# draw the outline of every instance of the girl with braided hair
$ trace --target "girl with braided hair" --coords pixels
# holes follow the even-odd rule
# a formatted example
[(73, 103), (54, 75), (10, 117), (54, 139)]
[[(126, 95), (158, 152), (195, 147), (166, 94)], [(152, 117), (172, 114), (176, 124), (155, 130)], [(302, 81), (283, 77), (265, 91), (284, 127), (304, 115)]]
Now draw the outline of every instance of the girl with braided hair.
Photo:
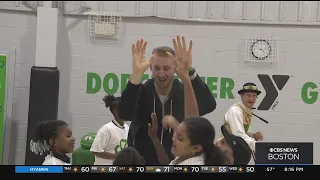
[(73, 152), (75, 140), (72, 135), (72, 130), (68, 126), (66, 122), (59, 120), (46, 120), (48, 121), (43, 121), (37, 124), (35, 134), (35, 141), (30, 141), (30, 150), (34, 153), (42, 155), (43, 154), (48, 154), (45, 159), (42, 165), (70, 165), (70, 158), (66, 154)]

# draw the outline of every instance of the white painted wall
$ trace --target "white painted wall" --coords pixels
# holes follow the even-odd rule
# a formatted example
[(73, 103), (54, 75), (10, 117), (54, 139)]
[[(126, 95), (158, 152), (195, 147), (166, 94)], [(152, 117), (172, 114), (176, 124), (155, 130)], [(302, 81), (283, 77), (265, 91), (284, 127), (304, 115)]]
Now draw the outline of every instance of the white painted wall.
[[(63, 14), (81, 14), (83, 10), (119, 12), (126, 17), (147, 17), (154, 16), (158, 17), (184, 20), (205, 21), (217, 22), (238, 23), (278, 24), (310, 24), (317, 25), (320, 20), (320, 2), (316, 1), (57, 1), (59, 2), (53, 1), (53, 6), (59, 8)], [(27, 11), (35, 11), (37, 7), (44, 6), (44, 1), (0, 1), (0, 9)]]
[[(77, 14), (86, 7), (93, 11), (99, 11), (120, 12), (126, 17), (146, 17), (154, 16), (158, 17), (184, 20), (205, 21), (217, 22), (240, 23), (279, 24), (318, 24), (320, 20), (320, 2), (316, 1), (63, 1), (65, 2), (60, 2), (58, 6), (64, 14)], [(41, 7), (41, 0), (37, 2)], [(15, 8), (22, 8), (23, 6), (18, 7), (16, 5)], [(33, 2), (33, 6), (35, 6), (36, 2)]]
[[(260, 130), (264, 133), (265, 141), (291, 141), (314, 142), (314, 164), (320, 164), (320, 156), (316, 153), (320, 147), (320, 143), (316, 139), (320, 134), (316, 129), (320, 127), (319, 118), (319, 100), (313, 104), (305, 104), (301, 98), (301, 89), (304, 83), (310, 81), (318, 84), (317, 90), (319, 91), (319, 68), (320, 30), (315, 26), (256, 25), (248, 24), (236, 24), (212, 23), (208, 24), (191, 22), (186, 22), (152, 18), (124, 18), (124, 30), (123, 42), (112, 46), (92, 44), (89, 40), (87, 34), (88, 21), (86, 16), (65, 16), (65, 24), (60, 25), (65, 29), (60, 34), (61, 48), (65, 50), (59, 67), (61, 71), (61, 85), (60, 94), (59, 117), (68, 121), (73, 128), (74, 135), (77, 139), (76, 146), (79, 147), (79, 138), (88, 132), (96, 132), (99, 127), (111, 120), (111, 113), (104, 106), (101, 99), (105, 94), (102, 88), (98, 94), (86, 94), (87, 72), (93, 72), (98, 74), (102, 77), (109, 73), (122, 74), (131, 74), (131, 44), (138, 39), (143, 38), (148, 41), (148, 56), (153, 47), (164, 45), (171, 45), (172, 38), (178, 34), (184, 35), (194, 41), (194, 65), (201, 77), (218, 77), (217, 90), (212, 93), (218, 93), (217, 102), (218, 106), (216, 110), (207, 116), (218, 130), (223, 121), (223, 116), (228, 107), (239, 99), (236, 92), (247, 81), (254, 81), (263, 92), (257, 103), (261, 101), (265, 94), (261, 84), (257, 78), (257, 74), (281, 74), (290, 75), (291, 77), (277, 99), (279, 103), (274, 110), (256, 112), (267, 120), (270, 124), (265, 124), (254, 118), (253, 130)], [(16, 139), (13, 144), (11, 156), (14, 164), (23, 164), (24, 160), (26, 135), (26, 126), (28, 114), (28, 92), (30, 69), (34, 62), (35, 57), (35, 35), (36, 19), (35, 15), (15, 14), (4, 12), (0, 18), (6, 17), (5, 20), (0, 19), (0, 48), (7, 49), (14, 45), (18, 46), (17, 67), (16, 72), (15, 115), (16, 129), (12, 131), (12, 138)], [(243, 67), (245, 41), (244, 36), (275, 36), (280, 39), (279, 50), (278, 67), (270, 69), (247, 69)], [(221, 77), (232, 78), (235, 84), (233, 94), (236, 99), (222, 99), (219, 94)], [(116, 95), (121, 94), (119, 89)]]
[(16, 48), (16, 64), (14, 81), (15, 81), (14, 91), (13, 112), (13, 117), (11, 127), (11, 134), (9, 134), (11, 139), (10, 146), (10, 164), (24, 164), (26, 141), (28, 117), (29, 93), (30, 71), (31, 67), (34, 65), (36, 44), (35, 45), (36, 37), (36, 14), (31, 12), (22, 12), (6, 11), (0, 10), (0, 51), (5, 52), (10, 52), (10, 49)]
[[(67, 23), (70, 24), (79, 19), (79, 24), (73, 29), (69, 31), (69, 36), (72, 46), (72, 65), (70, 107), (73, 119), (73, 129), (76, 137), (80, 138), (86, 132), (95, 131), (102, 125), (111, 120), (109, 110), (105, 109), (101, 99), (105, 93), (102, 88), (98, 94), (86, 94), (86, 72), (95, 72), (103, 78), (107, 73), (114, 73), (118, 75), (125, 73), (131, 74), (131, 44), (141, 37), (148, 41), (148, 56), (153, 47), (164, 45), (171, 45), (173, 36), (180, 34), (194, 41), (193, 55), (194, 65), (199, 75), (207, 77), (218, 77), (218, 90), (213, 93), (218, 93), (217, 104), (217, 110), (207, 116), (218, 129), (223, 122), (223, 116), (228, 107), (239, 99), (237, 92), (245, 82), (251, 81), (257, 84), (259, 88), (263, 88), (257, 77), (257, 74), (267, 74), (271, 75), (278, 74), (290, 75), (291, 77), (283, 90), (279, 92), (278, 104), (274, 110), (256, 112), (267, 120), (270, 124), (265, 124), (254, 118), (252, 126), (254, 130), (260, 130), (264, 133), (265, 141), (291, 141), (314, 142), (314, 152), (320, 148), (320, 144), (315, 138), (320, 135), (318, 130), (319, 124), (319, 100), (313, 104), (305, 104), (301, 98), (301, 88), (304, 83), (310, 81), (319, 84), (319, 75), (318, 71), (320, 64), (318, 60), (320, 56), (318, 50), (320, 46), (319, 29), (313, 27), (273, 26), (261, 26), (188, 23), (144, 18), (140, 19), (125, 19), (126, 31), (124, 43), (117, 47), (95, 46), (87, 42), (86, 33), (87, 21), (76, 18), (67, 18)], [(244, 59), (245, 36), (275, 36), (280, 38), (278, 68), (268, 69), (245, 69), (240, 62)], [(219, 82), (222, 76), (234, 79), (235, 87), (232, 92), (236, 99), (221, 99), (219, 95)], [(315, 163), (320, 164), (320, 156), (315, 153)], [(265, 94), (264, 89), (257, 103), (261, 102)]]

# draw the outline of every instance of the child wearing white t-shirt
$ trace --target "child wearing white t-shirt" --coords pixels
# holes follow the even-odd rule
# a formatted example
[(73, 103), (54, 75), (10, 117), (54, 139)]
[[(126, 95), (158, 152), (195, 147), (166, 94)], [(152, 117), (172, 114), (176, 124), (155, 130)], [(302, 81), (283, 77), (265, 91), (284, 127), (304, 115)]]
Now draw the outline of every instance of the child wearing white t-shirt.
[(94, 165), (112, 165), (117, 153), (123, 149), (127, 147), (127, 139), (129, 128), (118, 116), (117, 109), (120, 98), (118, 96), (117, 98), (112, 95), (108, 95), (103, 98), (106, 108), (109, 108), (114, 117), (112, 121), (102, 126), (98, 131), (92, 145), (90, 150), (95, 156), (95, 161)]

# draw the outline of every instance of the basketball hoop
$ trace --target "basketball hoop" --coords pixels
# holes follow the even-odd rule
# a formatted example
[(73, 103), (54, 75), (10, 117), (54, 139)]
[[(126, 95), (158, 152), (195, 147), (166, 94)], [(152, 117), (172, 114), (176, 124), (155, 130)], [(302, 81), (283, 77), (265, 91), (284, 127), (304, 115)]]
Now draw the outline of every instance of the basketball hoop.
[(91, 40), (116, 40), (120, 38), (121, 37), (121, 33), (122, 27), (121, 28), (122, 21), (122, 17), (120, 13), (118, 12), (114, 12), (96, 11), (92, 11), (88, 13), (88, 34)]

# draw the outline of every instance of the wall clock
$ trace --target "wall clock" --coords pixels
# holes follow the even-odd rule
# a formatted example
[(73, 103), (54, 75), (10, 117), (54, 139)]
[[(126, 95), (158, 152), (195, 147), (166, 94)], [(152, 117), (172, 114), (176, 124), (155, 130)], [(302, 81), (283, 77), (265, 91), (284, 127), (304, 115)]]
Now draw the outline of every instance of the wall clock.
[(252, 45), (252, 53), (255, 58), (260, 59), (264, 59), (270, 55), (271, 51), (271, 47), (269, 43), (265, 40), (259, 40), (255, 41)]

